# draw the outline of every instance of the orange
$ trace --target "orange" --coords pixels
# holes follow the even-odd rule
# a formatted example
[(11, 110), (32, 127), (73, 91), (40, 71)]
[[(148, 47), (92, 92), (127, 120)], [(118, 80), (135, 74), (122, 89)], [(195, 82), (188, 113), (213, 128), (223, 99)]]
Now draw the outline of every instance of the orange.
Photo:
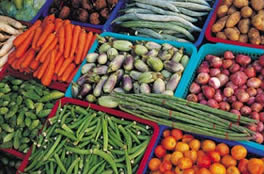
[(189, 145), (192, 150), (198, 151), (200, 148), (200, 141), (196, 139), (194, 139), (190, 141)]
[(221, 159), (220, 153), (216, 151), (210, 151), (208, 154), (212, 161), (213, 162), (219, 162)]
[(188, 169), (187, 169), (183, 171), (183, 174), (195, 174), (195, 170), (192, 168)]
[(171, 154), (167, 154), (163, 157), (163, 161), (166, 161), (171, 162), (171, 159), (172, 155)]
[(216, 147), (216, 145), (214, 141), (210, 140), (206, 140), (202, 142), (202, 150), (206, 152), (214, 151)]
[(240, 172), (238, 168), (234, 166), (231, 166), (227, 168), (227, 173), (225, 174), (240, 174)]
[(181, 130), (177, 129), (172, 129), (171, 132), (171, 134), (176, 140), (177, 141), (181, 139), (182, 139), (183, 135), (183, 132)]
[(166, 155), (166, 151), (163, 146), (159, 145), (155, 148), (154, 154), (159, 158), (161, 158), (165, 156)]
[(149, 163), (149, 165), (148, 165), (150, 170), (153, 171), (154, 171), (158, 170), (161, 163), (161, 161), (157, 158), (152, 158)]
[(219, 163), (215, 163), (211, 165), (209, 171), (210, 169), (211, 174), (226, 174), (226, 170), (225, 166)]
[(190, 151), (185, 151), (184, 153), (184, 157), (186, 157), (190, 159), (194, 162), (198, 161), (197, 160), (197, 156), (198, 156), (196, 151), (192, 150), (188, 150)]
[(176, 150), (175, 148), (176, 151), (184, 152), (189, 150), (189, 145), (186, 143), (182, 142), (178, 142), (176, 146)]
[(166, 170), (167, 171), (172, 169), (172, 164), (171, 163), (167, 161), (164, 161), (160, 164), (159, 169), (163, 174)]
[(183, 170), (178, 167), (176, 167), (174, 171), (175, 173), (176, 174), (183, 174)]
[(218, 151), (222, 157), (223, 156), (228, 155), (230, 150), (229, 149), (229, 148), (226, 144), (222, 143), (218, 144), (216, 147), (216, 151)]
[(229, 155), (224, 156), (221, 160), (221, 163), (225, 166), (227, 167), (232, 166), (236, 166), (237, 165), (237, 161), (231, 156)]
[(182, 152), (176, 151), (172, 153), (171, 159), (171, 163), (175, 165), (177, 165), (177, 164), (180, 158), (181, 159), (183, 157), (184, 157)]
[(179, 168), (185, 170), (183, 169), (188, 169), (192, 167), (192, 163), (193, 164), (191, 159), (184, 157), (182, 158), (178, 161), (178, 166)]
[(182, 141), (183, 142), (188, 143), (195, 138), (193, 136), (189, 134), (185, 134), (184, 136), (183, 134)]
[(165, 130), (163, 133), (163, 137), (167, 137), (171, 135), (171, 134), (170, 130)]
[(199, 169), (200, 170), (196, 173), (199, 174), (211, 174), (211, 172), (206, 168), (203, 168)]
[(176, 145), (176, 141), (174, 137), (172, 136), (168, 136), (164, 138), (161, 143), (163, 147), (167, 150), (173, 150), (174, 149)]
[(247, 159), (243, 159), (239, 161), (238, 168), (241, 173), (247, 172), (248, 159), (247, 161)]
[(264, 164), (262, 160), (261, 159), (253, 158), (248, 161), (248, 165), (246, 166), (248, 166), (248, 170), (250, 173), (251, 174), (262, 174), (264, 171)]
[(244, 146), (240, 145), (238, 145), (234, 146), (231, 150), (231, 154), (234, 159), (239, 160), (244, 159), (247, 155), (247, 150)]

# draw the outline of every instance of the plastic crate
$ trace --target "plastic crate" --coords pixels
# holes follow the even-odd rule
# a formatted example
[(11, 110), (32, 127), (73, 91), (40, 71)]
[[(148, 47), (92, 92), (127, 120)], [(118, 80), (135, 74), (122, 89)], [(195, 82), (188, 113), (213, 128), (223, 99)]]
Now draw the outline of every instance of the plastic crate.
[[(106, 37), (104, 36), (113, 37), (117, 39), (120, 39), (132, 41), (151, 41), (162, 44), (164, 43), (168, 43), (176, 47), (183, 47), (185, 50), (190, 56), (190, 60), (186, 68), (185, 69), (181, 79), (176, 90), (175, 96), (178, 96), (177, 93), (180, 93), (176, 91), (181, 91), (182, 87), (183, 85), (184, 87), (184, 82), (187, 81), (188, 77), (189, 71), (191, 71), (193, 67), (192, 64), (194, 64), (196, 62), (197, 52), (196, 48), (191, 44), (187, 43), (183, 43), (167, 41), (157, 40), (149, 38), (137, 37), (133, 36), (129, 36), (121, 34), (113, 33), (109, 32), (105, 32), (100, 35), (104, 37)], [(82, 66), (86, 63), (86, 58), (82, 63), (74, 78), (73, 77), (73, 82), (75, 82), (78, 80), (81, 75), (81, 70)], [(96, 40), (90, 50), (89, 53), (95, 52), (98, 46), (98, 41)], [(72, 84), (70, 84), (65, 94), (66, 97), (72, 97), (71, 90)]]
[(29, 22), (33, 24), (34, 23), (41, 17), (44, 11), (48, 6), (48, 0), (46, 0), (46, 1), (42, 7), (41, 7), (36, 15), (32, 20), (26, 22)]
[(210, 21), (207, 28), (205, 32), (206, 39), (211, 42), (218, 43), (223, 43), (236, 45), (249, 47), (256, 48), (260, 48), (264, 49), (264, 45), (260, 46), (262, 45), (256, 45), (247, 43), (243, 43), (238, 41), (234, 41), (228, 40), (217, 38), (214, 36), (213, 35), (211, 31), (212, 29), (213, 24), (215, 23), (217, 18), (216, 14), (218, 9), (222, 3), (223, 0), (219, 0), (217, 5), (212, 16), (211, 17)]
[[(108, 29), (110, 24), (111, 26), (111, 23), (114, 19), (116, 15), (120, 9), (122, 4), (124, 0), (119, 0), (115, 7), (112, 11), (109, 17), (106, 21), (105, 24), (101, 25), (96, 25), (88, 23), (79, 22), (77, 21), (71, 20), (72, 24), (78, 25), (82, 26), (87, 27), (98, 29), (100, 29), (102, 31), (106, 31), (107, 27)], [(51, 6), (54, 1), (55, 0), (47, 0), (47, 5), (44, 11), (43, 12), (43, 17), (48, 16), (49, 14), (49, 10)]]
[[(155, 123), (150, 121), (139, 118), (133, 115), (116, 110), (104, 107), (94, 104), (75, 99), (65, 97), (60, 100), (57, 101), (48, 117), (49, 118), (51, 118), (56, 115), (56, 112), (60, 104), (62, 108), (65, 104), (71, 104), (80, 106), (84, 107), (88, 107), (96, 111), (100, 111), (116, 117), (123, 118), (129, 120), (136, 121), (142, 124), (148, 125), (148, 126), (152, 127), (153, 131), (152, 138), (151, 138), (143, 157), (139, 166), (137, 173), (140, 174), (142, 173), (145, 167), (146, 162), (150, 155), (153, 150), (154, 145), (157, 140), (160, 130), (159, 126)], [(29, 151), (23, 161), (20, 168), (19, 169), (22, 173), (24, 169), (25, 169), (29, 161), (29, 156), (30, 158), (31, 151)]]
[[(190, 133), (188, 133), (194, 136), (196, 138), (201, 140), (204, 139), (210, 139), (218, 143), (224, 143), (228, 145), (228, 146), (243, 145), (242, 143), (238, 142), (231, 141), (215, 138), (207, 136), (203, 136)], [(261, 152), (251, 147), (247, 147), (246, 145), (246, 148), (249, 154), (252, 155), (260, 157), (264, 157), (264, 152)], [(161, 125), (159, 135), (156, 142), (154, 146), (154, 149), (159, 145), (162, 137), (163, 132), (168, 129), (170, 129), (170, 127), (165, 126)], [(144, 172), (142, 173), (147, 173), (148, 169), (148, 164), (152, 157), (154, 157), (154, 151), (152, 151), (148, 159), (146, 164), (145, 165)]]
[[(180, 88), (184, 90), (180, 90), (176, 91), (176, 95), (183, 98), (186, 98), (187, 94), (188, 94), (189, 88), (196, 75), (196, 71), (204, 59), (206, 55), (210, 54), (217, 55), (222, 55), (225, 51), (229, 50), (237, 54), (244, 54), (248, 55), (253, 59), (257, 59), (260, 55), (264, 54), (264, 49), (258, 49), (245, 47), (239, 46), (231, 45), (220, 43), (216, 44), (206, 44), (202, 46), (198, 53), (198, 55), (195, 63), (190, 66), (192, 66), (191, 71), (188, 72), (188, 78), (184, 78), (186, 79), (181, 83), (185, 85)], [(259, 150), (260, 152), (258, 153), (264, 153), (264, 145), (249, 141), (241, 141), (240, 143), (248, 147), (251, 147)]]
[[(198, 25), (202, 24), (204, 25), (200, 26), (202, 29), (202, 30), (199, 35), (197, 33), (197, 36), (195, 38), (195, 42), (193, 43), (198, 49), (202, 43), (203, 42), (206, 30), (211, 18), (214, 13), (214, 12), (219, 0), (215, 0), (213, 4), (212, 2), (212, 9), (206, 17), (206, 19), (204, 16), (204, 21), (202, 22), (197, 22)], [(109, 24), (111, 25), (107, 25), (104, 31), (111, 32), (115, 32), (115, 25), (113, 24)], [(124, 0), (120, 6), (121, 6), (121, 9), (125, 8), (126, 2), (129, 2), (129, 0)], [(116, 12), (114, 17), (113, 15), (113, 19), (112, 21), (118, 17), (121, 16), (117, 13)]]

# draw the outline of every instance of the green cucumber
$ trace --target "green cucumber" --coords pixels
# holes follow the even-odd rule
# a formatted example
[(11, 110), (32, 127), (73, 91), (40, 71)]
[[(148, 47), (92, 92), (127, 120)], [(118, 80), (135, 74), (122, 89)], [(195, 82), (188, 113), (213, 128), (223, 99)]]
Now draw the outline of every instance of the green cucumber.
[(33, 110), (35, 107), (33, 101), (31, 99), (27, 98), (25, 101), (25, 103), (28, 108)]

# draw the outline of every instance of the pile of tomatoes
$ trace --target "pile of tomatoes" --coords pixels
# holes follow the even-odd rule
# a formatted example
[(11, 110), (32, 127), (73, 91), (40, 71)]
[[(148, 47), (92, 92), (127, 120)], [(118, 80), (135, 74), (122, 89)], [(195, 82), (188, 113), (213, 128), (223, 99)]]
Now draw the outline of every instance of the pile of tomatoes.
[(205, 140), (201, 141), (195, 138), (189, 134), (183, 134), (182, 130), (175, 129), (170, 130), (165, 130), (160, 144), (156, 147), (154, 152), (155, 156), (150, 161), (148, 165), (151, 174), (264, 174), (264, 158), (261, 159), (257, 158), (246, 159), (247, 155), (247, 149), (241, 145), (233, 146), (230, 150), (229, 146), (223, 143), (217, 144), (211, 140)]

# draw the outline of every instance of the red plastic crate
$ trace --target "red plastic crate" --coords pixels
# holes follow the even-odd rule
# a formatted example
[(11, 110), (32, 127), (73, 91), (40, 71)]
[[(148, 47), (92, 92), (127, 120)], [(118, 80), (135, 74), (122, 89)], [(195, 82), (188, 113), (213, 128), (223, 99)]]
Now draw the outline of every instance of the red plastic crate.
[[(123, 118), (129, 120), (136, 121), (142, 124), (148, 125), (148, 126), (152, 127), (153, 131), (152, 137), (148, 145), (144, 155), (142, 159), (137, 172), (138, 174), (142, 174), (148, 159), (151, 154), (152, 151), (156, 141), (158, 137), (160, 128), (159, 128), (158, 124), (147, 120), (142, 119), (130, 114), (117, 110), (101, 106), (83, 101), (75, 99), (64, 97), (56, 102), (51, 112), (48, 117), (48, 119), (53, 117), (55, 115), (60, 103), (62, 107), (66, 104), (71, 104), (80, 106), (84, 107), (88, 107), (96, 111), (100, 111), (116, 117)], [(21, 164), (17, 173), (22, 172), (23, 172), (27, 165), (28, 165), (30, 154), (31, 156), (31, 149), (26, 155), (26, 156)]]
[(213, 35), (211, 31), (213, 25), (216, 21), (217, 17), (217, 11), (221, 4), (222, 4), (223, 0), (219, 0), (219, 1), (215, 9), (211, 19), (206, 30), (205, 35), (207, 40), (212, 42), (219, 43), (223, 43), (236, 45), (241, 46), (256, 48), (259, 48), (264, 49), (264, 45), (256, 45), (248, 43), (243, 43), (238, 41), (234, 41), (228, 40), (217, 38), (214, 36)]

